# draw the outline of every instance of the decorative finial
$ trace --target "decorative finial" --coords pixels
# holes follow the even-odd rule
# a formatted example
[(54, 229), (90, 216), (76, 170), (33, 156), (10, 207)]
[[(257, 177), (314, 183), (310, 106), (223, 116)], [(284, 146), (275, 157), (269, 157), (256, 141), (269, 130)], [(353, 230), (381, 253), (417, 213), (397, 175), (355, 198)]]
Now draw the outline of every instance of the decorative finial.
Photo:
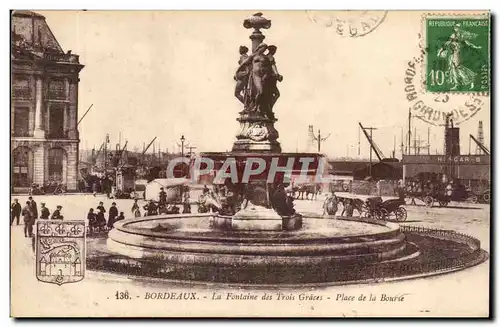
[(257, 31), (262, 28), (265, 29), (269, 29), (271, 26), (271, 20), (265, 18), (261, 12), (259, 12), (244, 20), (243, 25), (245, 28), (250, 29), (248, 28), (253, 28)]

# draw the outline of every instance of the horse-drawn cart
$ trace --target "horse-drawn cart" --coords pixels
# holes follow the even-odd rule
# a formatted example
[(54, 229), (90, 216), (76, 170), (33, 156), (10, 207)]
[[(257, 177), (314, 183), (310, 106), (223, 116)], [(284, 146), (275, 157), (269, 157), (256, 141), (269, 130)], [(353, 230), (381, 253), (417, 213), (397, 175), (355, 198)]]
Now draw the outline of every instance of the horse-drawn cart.
[(403, 207), (405, 203), (404, 199), (391, 198), (384, 201), (381, 197), (346, 193), (341, 193), (337, 193), (337, 197), (344, 206), (349, 201), (350, 201), (355, 210), (359, 212), (360, 216), (374, 219), (389, 220), (395, 220), (401, 222), (407, 220), (407, 210)]

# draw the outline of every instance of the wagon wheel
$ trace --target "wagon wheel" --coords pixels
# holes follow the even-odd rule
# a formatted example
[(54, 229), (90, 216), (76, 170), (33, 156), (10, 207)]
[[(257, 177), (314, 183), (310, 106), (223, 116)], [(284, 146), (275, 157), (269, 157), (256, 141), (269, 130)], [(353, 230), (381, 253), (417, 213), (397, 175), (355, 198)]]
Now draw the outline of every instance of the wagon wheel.
[(483, 200), (484, 202), (489, 204), (490, 202), (490, 194), (489, 192), (485, 192), (487, 193), (483, 194)]
[(434, 200), (431, 196), (427, 196), (423, 199), (425, 204), (425, 205), (429, 207), (432, 207)]
[(445, 200), (439, 200), (439, 203), (440, 207), (445, 207), (447, 206), (449, 202)]
[(479, 203), (479, 197), (477, 195), (473, 195), (470, 197), (470, 201), (475, 204), (478, 203)]
[(403, 207), (399, 207), (395, 212), (396, 220), (402, 222), (400, 221), (405, 221), (407, 218), (407, 212), (405, 208)]
[(378, 211), (379, 215), (379, 219), (386, 220), (387, 220), (390, 214), (389, 213), (387, 209), (386, 208), (382, 208)]
[(372, 210), (368, 210), (365, 217), (371, 219), (377, 220), (380, 219), (380, 214), (378, 210), (374, 209)]

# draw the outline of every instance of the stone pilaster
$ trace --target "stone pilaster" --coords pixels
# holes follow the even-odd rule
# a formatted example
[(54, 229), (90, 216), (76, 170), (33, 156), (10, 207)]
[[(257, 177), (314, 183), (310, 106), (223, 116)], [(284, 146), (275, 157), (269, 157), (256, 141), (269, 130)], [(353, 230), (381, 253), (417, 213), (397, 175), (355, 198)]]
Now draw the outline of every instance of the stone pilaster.
[(41, 185), (44, 185), (45, 179), (45, 172), (46, 154), (46, 150), (43, 144), (35, 144), (32, 148), (34, 153), (33, 164), (33, 183)]
[(43, 81), (41, 76), (35, 76), (36, 81), (35, 82), (35, 120), (33, 136), (36, 138), (45, 138), (45, 131), (43, 128), (43, 103), (44, 105), (43, 96)]
[(79, 139), (79, 135), (77, 127), (78, 111), (78, 78), (69, 80), (68, 91), (69, 106), (68, 111), (68, 138), (73, 139)]
[(77, 190), (78, 172), (78, 143), (73, 143), (66, 148), (67, 155), (66, 176), (66, 186), (68, 191), (73, 191)]

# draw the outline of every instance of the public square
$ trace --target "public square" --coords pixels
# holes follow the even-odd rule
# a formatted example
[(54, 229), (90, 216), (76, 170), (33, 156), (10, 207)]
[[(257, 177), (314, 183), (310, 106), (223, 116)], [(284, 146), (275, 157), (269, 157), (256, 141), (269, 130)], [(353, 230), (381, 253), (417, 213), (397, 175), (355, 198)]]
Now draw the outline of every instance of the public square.
[[(148, 294), (163, 292), (185, 292), (186, 288), (202, 296), (201, 301), (211, 301), (210, 297), (216, 292), (223, 294), (249, 292), (259, 296), (267, 292), (278, 293), (278, 288), (235, 287), (228, 285), (201, 283), (196, 284), (166, 281), (156, 279), (131, 277), (87, 270), (85, 278), (82, 282), (60, 286), (38, 282), (34, 272), (34, 254), (31, 247), (31, 239), (24, 238), (22, 225), (11, 227), (12, 251), (12, 282), (18, 290), (13, 293), (13, 303), (20, 303), (24, 300), (16, 294), (30, 294), (38, 299), (40, 311), (45, 314), (58, 316), (77, 315), (82, 312), (94, 312), (98, 315), (103, 316), (97, 309), (102, 301), (113, 301), (117, 291), (127, 291), (142, 298)], [(322, 295), (324, 299), (331, 298), (337, 294), (355, 295), (362, 294), (375, 294), (391, 296), (406, 294), (405, 302), (389, 305), (384, 302), (372, 303), (373, 308), (353, 306), (352, 303), (340, 301), (301, 302), (300, 309), (292, 314), (297, 316), (311, 314), (321, 306), (335, 304), (335, 310), (347, 316), (363, 315), (362, 310), (379, 310), (380, 314), (394, 314), (395, 304), (397, 309), (397, 315), (430, 315), (436, 309), (442, 314), (467, 316), (469, 312), (477, 313), (476, 308), (487, 308), (488, 293), (474, 291), (488, 288), (490, 260), (479, 265), (465, 270), (448, 274), (410, 280), (365, 284), (338, 286), (298, 287), (291, 289), (279, 287), (279, 292), (293, 296), (298, 300), (298, 295), (309, 292)], [(449, 229), (468, 234), (480, 240), (482, 248), (489, 252), (490, 206), (481, 204), (451, 203), (448, 208), (417, 206), (406, 206), (409, 218), (401, 225), (411, 225), (432, 228)], [(134, 219), (130, 211), (133, 201), (121, 199), (109, 199), (104, 195), (82, 195), (34, 196), (36, 203), (45, 202), (50, 209), (62, 204), (65, 219), (83, 220), (90, 206), (95, 208), (101, 200), (106, 209), (115, 201), (119, 210), (124, 212), (126, 219)], [(143, 309), (152, 313), (161, 310), (167, 314), (174, 314), (187, 309), (191, 302), (187, 301), (175, 301), (175, 306), (169, 305), (169, 301), (150, 301), (150, 306)], [(324, 195), (319, 195), (317, 200), (295, 200), (297, 211), (305, 215), (321, 215)], [(126, 315), (134, 305), (130, 302), (119, 302), (109, 314), (115, 316)], [(245, 311), (246, 301), (231, 301), (231, 312), (233, 316)], [(59, 291), (67, 295), (55, 297), (49, 296), (54, 288), (59, 286)], [(209, 310), (214, 306), (207, 306), (205, 314), (217, 314), (224, 315), (228, 312), (214, 312)], [(262, 306), (262, 310), (271, 314), (278, 314), (270, 307)], [(18, 195), (13, 197), (18, 198), (21, 203), (27, 201), (28, 195)], [(63, 302), (66, 303), (64, 313), (57, 309)], [(204, 306), (198, 306), (202, 316)], [(459, 301), (458, 299), (465, 296), (467, 300)], [(22, 279), (22, 283), (15, 282)], [(193, 213), (196, 208), (193, 204)], [(74, 296), (75, 292), (81, 295)]]
[[(489, 316), (489, 276), (491, 179), (489, 69), (489, 12), (474, 13), (461, 24), (435, 25), (429, 12), (347, 11), (326, 18), (314, 11), (242, 13), (131, 11), (126, 14), (95, 11), (36, 12), (16, 9), (11, 17), (11, 204), (16, 198), (23, 209), (19, 224), (11, 219), (11, 315), (54, 317), (224, 317), (285, 317), (332, 316), (336, 317)], [(465, 42), (479, 54), (474, 60), (460, 60), (459, 38), (476, 34), (480, 43)], [(51, 214), (58, 209), (54, 222), (38, 224), (36, 236), (24, 234), (40, 216), (42, 202)], [(432, 80), (443, 85), (437, 98), (427, 81), (418, 81), (419, 70), (427, 71), (433, 59)], [(167, 215), (162, 212), (185, 212), (189, 201), (191, 214)], [(426, 40), (421, 40), (424, 27), (433, 29)], [(11, 213), (20, 211), (17, 204), (11, 206)], [(139, 216), (133, 199), (138, 197)]]

